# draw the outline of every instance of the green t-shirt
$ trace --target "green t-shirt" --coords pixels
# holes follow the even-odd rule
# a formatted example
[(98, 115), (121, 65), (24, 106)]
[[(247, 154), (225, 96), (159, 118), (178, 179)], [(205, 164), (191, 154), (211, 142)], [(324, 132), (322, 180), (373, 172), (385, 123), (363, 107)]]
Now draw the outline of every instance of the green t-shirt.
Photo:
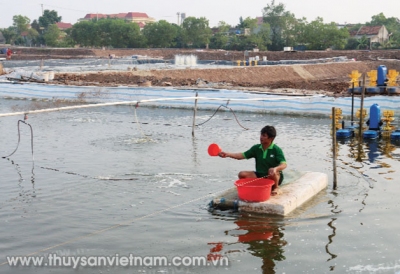
[[(259, 175), (263, 177), (267, 175), (269, 168), (275, 167), (282, 163), (286, 163), (285, 157), (281, 148), (275, 144), (273, 142), (265, 151), (260, 143), (253, 146), (247, 151), (242, 154), (246, 159), (255, 158), (256, 166), (256, 171)], [(282, 170), (281, 173), (282, 175)]]

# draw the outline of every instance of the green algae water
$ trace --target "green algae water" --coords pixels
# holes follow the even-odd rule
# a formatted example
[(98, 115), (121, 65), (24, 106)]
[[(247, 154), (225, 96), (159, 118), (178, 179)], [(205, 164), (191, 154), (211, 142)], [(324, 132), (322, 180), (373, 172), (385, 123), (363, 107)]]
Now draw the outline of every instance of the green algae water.
[[(219, 112), (210, 121), (196, 128), (192, 138), (193, 111), (181, 109), (153, 108), (139, 107), (135, 112), (129, 105), (53, 112), (29, 115), (27, 122), (33, 127), (33, 158), (30, 128), (20, 123), (20, 144), (12, 156), (0, 159), (1, 184), (0, 201), (0, 273), (315, 273), (400, 273), (399, 246), (400, 226), (395, 220), (400, 213), (399, 196), (400, 146), (384, 140), (357, 144), (355, 140), (338, 143), (338, 190), (332, 190), (332, 143), (330, 133), (330, 119), (323, 118), (294, 117), (253, 113), (236, 113), (238, 120), (248, 131), (239, 126), (231, 112)], [(232, 186), (239, 170), (254, 169), (253, 160), (239, 161), (208, 156), (207, 149), (210, 143), (218, 143), (223, 150), (240, 152), (259, 142), (259, 130), (267, 124), (274, 125), (279, 133), (275, 141), (284, 150), (289, 170), (325, 172), (329, 175), (329, 187), (288, 217), (246, 214), (229, 211), (208, 211), (208, 204), (214, 195)], [(18, 143), (18, 117), (0, 117), (0, 156), (7, 156), (14, 151)], [(11, 266), (6, 257), (27, 255), (45, 259), (41, 266)], [(29, 107), (29, 100), (0, 100), (1, 112), (10, 112), (21, 107)], [(135, 265), (124, 265), (124, 259), (99, 266), (101, 257), (129, 259), (130, 255), (140, 258)], [(213, 111), (198, 111), (196, 122), (200, 123), (209, 119)], [(49, 258), (65, 257), (61, 265), (49, 265)], [(70, 258), (79, 258), (87, 263), (75, 267)], [(165, 265), (157, 264), (155, 257), (167, 259)], [(195, 265), (194, 258), (204, 259), (205, 265)]]

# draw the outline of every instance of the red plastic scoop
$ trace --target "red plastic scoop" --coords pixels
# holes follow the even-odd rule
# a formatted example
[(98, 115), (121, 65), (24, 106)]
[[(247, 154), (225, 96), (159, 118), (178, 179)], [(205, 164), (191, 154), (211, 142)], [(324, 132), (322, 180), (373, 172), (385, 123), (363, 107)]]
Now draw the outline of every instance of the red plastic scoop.
[(218, 154), (223, 150), (216, 144), (215, 143), (211, 144), (208, 148), (208, 154), (211, 156), (218, 156)]

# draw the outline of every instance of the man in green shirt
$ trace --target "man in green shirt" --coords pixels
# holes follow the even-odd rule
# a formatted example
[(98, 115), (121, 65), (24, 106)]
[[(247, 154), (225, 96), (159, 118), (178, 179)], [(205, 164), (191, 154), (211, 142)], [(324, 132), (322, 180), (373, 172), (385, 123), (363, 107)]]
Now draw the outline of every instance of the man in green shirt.
[(273, 142), (276, 136), (276, 131), (274, 127), (268, 125), (261, 129), (260, 139), (260, 143), (253, 146), (245, 152), (241, 153), (232, 153), (221, 151), (219, 154), (220, 157), (225, 158), (227, 157), (239, 160), (246, 159), (255, 158), (255, 171), (240, 171), (238, 175), (239, 179), (250, 178), (260, 178), (265, 177), (274, 180), (275, 184), (272, 189), (272, 195), (277, 195), (279, 192), (279, 186), (283, 180), (283, 175), (282, 171), (287, 167), (286, 161), (282, 149), (275, 144)]

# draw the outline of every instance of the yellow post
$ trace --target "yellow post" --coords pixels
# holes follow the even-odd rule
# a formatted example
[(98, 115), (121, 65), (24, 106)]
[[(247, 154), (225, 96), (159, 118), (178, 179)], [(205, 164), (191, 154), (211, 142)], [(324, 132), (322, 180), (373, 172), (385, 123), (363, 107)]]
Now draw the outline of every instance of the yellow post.
[(237, 62), (237, 66), (240, 66), (241, 62), (241, 60), (239, 60), (235, 61)]
[(367, 72), (369, 82), (369, 86), (372, 87), (378, 86), (377, 85), (377, 70), (372, 70), (369, 72)]
[(353, 70), (351, 74), (349, 74), (350, 79), (351, 77), (350, 85), (351, 87), (354, 82), (354, 87), (359, 87), (359, 78), (360, 78), (362, 74), (357, 71), (359, 70)]
[(399, 77), (399, 72), (398, 72), (395, 70), (389, 70), (388, 75), (387, 73), (388, 81), (388, 86), (394, 87), (392, 86), (397, 86), (396, 82), (397, 80), (398, 75)]

